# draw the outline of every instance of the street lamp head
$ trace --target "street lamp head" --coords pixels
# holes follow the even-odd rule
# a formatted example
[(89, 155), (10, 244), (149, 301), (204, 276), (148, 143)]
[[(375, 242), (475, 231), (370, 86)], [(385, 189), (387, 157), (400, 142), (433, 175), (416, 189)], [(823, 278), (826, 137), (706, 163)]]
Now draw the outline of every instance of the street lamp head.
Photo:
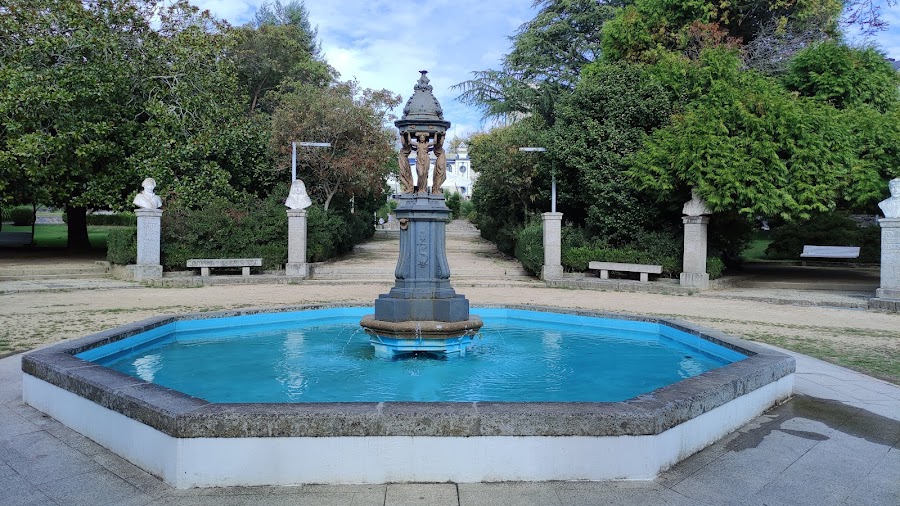
[(331, 147), (331, 143), (327, 142), (297, 142), (297, 145), (304, 147)]
[(518, 150), (524, 152), (547, 152), (546, 148), (542, 147), (519, 147)]

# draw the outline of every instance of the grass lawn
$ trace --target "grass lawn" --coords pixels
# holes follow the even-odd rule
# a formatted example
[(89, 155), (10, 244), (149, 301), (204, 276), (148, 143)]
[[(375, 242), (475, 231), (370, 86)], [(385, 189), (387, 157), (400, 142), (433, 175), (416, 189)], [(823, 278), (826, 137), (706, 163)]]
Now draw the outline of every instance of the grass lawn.
[(769, 261), (765, 254), (766, 249), (771, 242), (771, 231), (766, 231), (760, 230), (755, 232), (750, 244), (744, 251), (742, 254), (742, 258), (746, 261)]
[[(34, 235), (35, 246), (49, 248), (65, 248), (67, 244), (67, 225), (63, 224), (39, 224), (35, 226), (35, 237)], [(105, 250), (107, 247), (107, 235), (112, 230), (118, 229), (123, 227), (109, 226), (88, 226), (88, 233), (90, 242), (93, 249), (100, 249)], [(31, 232), (31, 226), (16, 226), (4, 224), (2, 228), (2, 232)]]

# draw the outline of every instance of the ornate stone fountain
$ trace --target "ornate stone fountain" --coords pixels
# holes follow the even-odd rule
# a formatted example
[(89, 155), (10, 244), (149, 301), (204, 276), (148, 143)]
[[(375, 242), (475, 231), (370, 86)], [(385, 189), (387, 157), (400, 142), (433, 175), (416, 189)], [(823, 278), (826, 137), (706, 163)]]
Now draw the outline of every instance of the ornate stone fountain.
[[(395, 273), (396, 283), (389, 293), (380, 295), (374, 302), (375, 314), (364, 317), (360, 323), (369, 335), (378, 356), (388, 357), (417, 352), (463, 356), (471, 345), (474, 334), (483, 326), (480, 317), (469, 314), (469, 302), (464, 296), (455, 292), (449, 283), (450, 272), (445, 249), (445, 226), (451, 215), (441, 189), (446, 173), (446, 156), (442, 145), (451, 122), (444, 120), (442, 108), (434, 96), (425, 71), (421, 71), (421, 76), (404, 108), (403, 117), (394, 124), (399, 130), (402, 142), (399, 158), (400, 181), (402, 186), (395, 212), (400, 224), (400, 251)], [(429, 151), (434, 153), (436, 159), (432, 185), (428, 187)], [(412, 151), (416, 152), (416, 180), (414, 185), (409, 159)]]

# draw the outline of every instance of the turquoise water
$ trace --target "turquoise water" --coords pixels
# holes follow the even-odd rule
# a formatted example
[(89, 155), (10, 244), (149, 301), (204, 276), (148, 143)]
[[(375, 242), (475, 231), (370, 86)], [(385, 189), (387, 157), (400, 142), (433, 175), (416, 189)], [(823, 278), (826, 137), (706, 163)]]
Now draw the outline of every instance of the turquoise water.
[(213, 402), (369, 402), (392, 401), (530, 401), (589, 402), (621, 401), (744, 358), (741, 354), (671, 328), (653, 323), (585, 317), (552, 313), (499, 309), (472, 309), (485, 323), (468, 356), (441, 360), (421, 355), (392, 360), (377, 358), (358, 322), (361, 317), (372, 312), (371, 308), (338, 308), (177, 322), (77, 355), (125, 373)]

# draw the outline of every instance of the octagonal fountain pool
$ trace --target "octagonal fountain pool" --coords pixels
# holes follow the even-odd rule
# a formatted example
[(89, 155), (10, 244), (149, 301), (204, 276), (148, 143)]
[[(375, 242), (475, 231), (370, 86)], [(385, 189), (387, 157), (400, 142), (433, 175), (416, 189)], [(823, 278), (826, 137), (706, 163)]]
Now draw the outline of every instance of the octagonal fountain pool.
[(28, 354), (23, 358), (24, 398), (29, 403), (177, 487), (272, 484), (455, 481), (652, 479), (657, 473), (727, 434), (791, 393), (794, 363), (789, 357), (717, 332), (674, 320), (541, 308), (501, 307), (477, 309), (485, 325), (465, 357), (439, 358), (420, 353), (388, 359), (378, 357), (357, 322), (370, 308), (317, 306), (171, 316), (154, 318)]

